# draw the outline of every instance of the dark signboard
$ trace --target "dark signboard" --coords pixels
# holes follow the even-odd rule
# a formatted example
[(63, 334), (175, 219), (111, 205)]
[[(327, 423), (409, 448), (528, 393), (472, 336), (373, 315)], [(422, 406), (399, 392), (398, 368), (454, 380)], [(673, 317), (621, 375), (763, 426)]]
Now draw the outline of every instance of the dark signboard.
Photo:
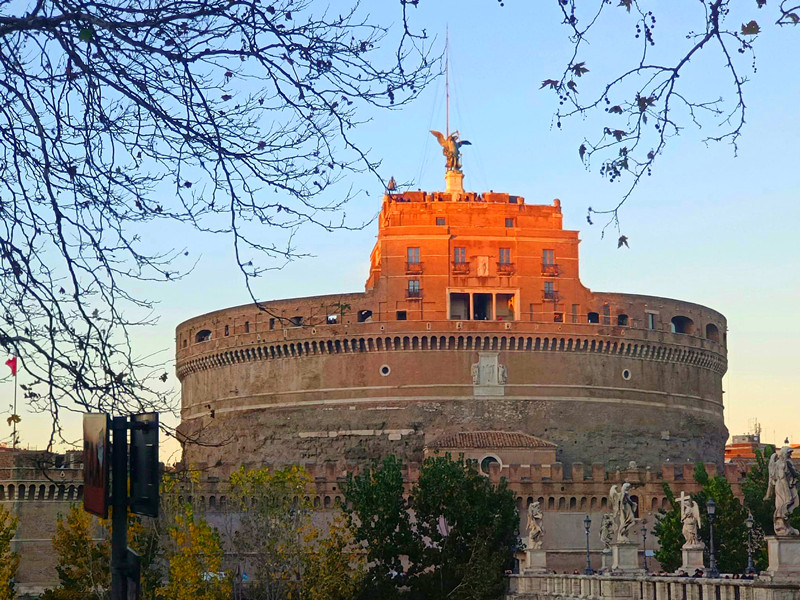
[(158, 516), (160, 474), (158, 457), (159, 447), (158, 440), (159, 422), (157, 413), (146, 413), (130, 416), (131, 441), (130, 450), (130, 508), (133, 513), (154, 517)]
[(103, 518), (108, 518), (108, 492), (110, 455), (109, 442), (109, 420), (107, 414), (84, 414), (83, 419), (84, 447), (84, 510)]

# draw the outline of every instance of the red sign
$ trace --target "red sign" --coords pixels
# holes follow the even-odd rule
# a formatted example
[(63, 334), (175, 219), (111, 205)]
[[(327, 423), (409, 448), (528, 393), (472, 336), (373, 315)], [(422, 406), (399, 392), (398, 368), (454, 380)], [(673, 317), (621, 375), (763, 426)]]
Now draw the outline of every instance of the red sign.
[(109, 419), (107, 414), (84, 414), (83, 421), (84, 443), (84, 509), (88, 512), (103, 518), (108, 518), (108, 494), (110, 451), (109, 444)]

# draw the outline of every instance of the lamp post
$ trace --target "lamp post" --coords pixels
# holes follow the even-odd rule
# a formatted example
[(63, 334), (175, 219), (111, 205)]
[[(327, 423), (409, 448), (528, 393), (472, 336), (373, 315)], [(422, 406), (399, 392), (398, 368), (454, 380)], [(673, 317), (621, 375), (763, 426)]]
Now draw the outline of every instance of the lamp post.
[(641, 529), (644, 555), (644, 569), (646, 573), (649, 573), (647, 558), (647, 549), (646, 545), (647, 527), (643, 522)]
[(584, 524), (586, 539), (586, 567), (583, 574), (589, 575), (593, 575), (594, 571), (591, 566), (589, 540), (591, 521), (590, 517), (587, 514), (583, 522)]
[(748, 532), (748, 543), (747, 547), (748, 555), (748, 564), (745, 570), (745, 575), (752, 575), (756, 573), (754, 566), (752, 555), (752, 532), (754, 524), (754, 519), (751, 512), (748, 512), (748, 516), (745, 520)]
[(716, 504), (711, 496), (709, 498), (706, 505), (709, 523), (710, 538), (709, 559), (709, 568), (706, 575), (710, 578), (718, 578), (720, 574), (717, 568), (716, 562), (714, 540), (713, 532), (714, 530), (714, 523), (716, 519)]

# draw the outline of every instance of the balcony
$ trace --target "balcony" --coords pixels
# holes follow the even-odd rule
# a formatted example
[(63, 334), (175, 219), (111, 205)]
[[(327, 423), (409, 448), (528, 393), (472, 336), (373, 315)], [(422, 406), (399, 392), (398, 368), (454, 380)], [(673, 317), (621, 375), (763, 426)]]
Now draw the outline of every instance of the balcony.
[(515, 263), (503, 263), (497, 262), (497, 271), (499, 275), (506, 276), (515, 275)]
[(546, 301), (551, 301), (556, 303), (560, 300), (560, 296), (558, 291), (554, 290), (545, 290), (543, 293), (543, 299)]
[(467, 275), (470, 273), (470, 264), (467, 262), (452, 262), (452, 274)]
[(549, 277), (556, 277), (560, 275), (559, 265), (555, 264), (541, 264), (541, 272), (542, 276)]
[(422, 289), (407, 289), (406, 294), (407, 300), (422, 300)]
[(423, 273), (423, 263), (419, 262), (406, 262), (405, 270), (406, 274), (419, 274)]

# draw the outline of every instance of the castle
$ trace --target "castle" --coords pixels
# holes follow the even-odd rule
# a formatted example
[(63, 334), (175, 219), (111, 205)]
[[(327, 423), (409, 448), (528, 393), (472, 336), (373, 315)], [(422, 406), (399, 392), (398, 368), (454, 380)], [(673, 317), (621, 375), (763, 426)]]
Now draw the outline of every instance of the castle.
[[(578, 232), (563, 229), (560, 200), (541, 206), (509, 193), (464, 191), (460, 162), (449, 158), (445, 192), (398, 191), (391, 185), (384, 196), (364, 292), (279, 300), (224, 309), (187, 320), (176, 328), (177, 373), (182, 385), (182, 436), (203, 442), (185, 444), (184, 461), (207, 468), (213, 479), (223, 478), (240, 464), (308, 464), (321, 490), (315, 502), (324, 508), (340, 500), (342, 477), (377, 457), (395, 453), (409, 465), (409, 478), (427, 453), (438, 449), (475, 458), (489, 477), (508, 476), (521, 507), (538, 498), (552, 511), (602, 513), (609, 482), (624, 477), (639, 484), (642, 510), (649, 514), (665, 503), (661, 480), (684, 482), (682, 490), (693, 491), (693, 481), (684, 474), (687, 461), (709, 463), (709, 469), (722, 468), (727, 430), (723, 420), (722, 379), (727, 367), (725, 317), (710, 308), (681, 300), (621, 293), (593, 292), (579, 278)], [(740, 474), (726, 473), (735, 485)]]

